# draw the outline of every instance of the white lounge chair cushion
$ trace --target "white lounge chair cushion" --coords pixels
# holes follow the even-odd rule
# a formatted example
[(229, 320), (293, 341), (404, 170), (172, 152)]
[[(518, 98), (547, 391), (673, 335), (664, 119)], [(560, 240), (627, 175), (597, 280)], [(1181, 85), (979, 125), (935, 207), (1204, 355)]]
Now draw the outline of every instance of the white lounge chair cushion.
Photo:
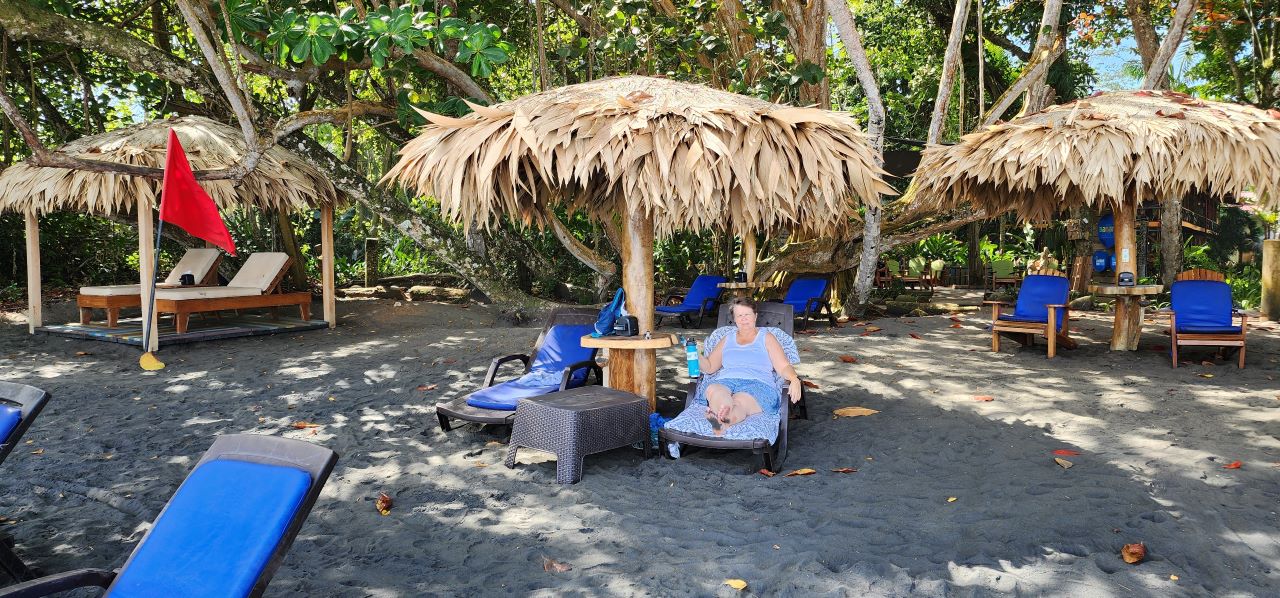
[(193, 274), (196, 283), (201, 282), (209, 272), (218, 258), (220, 250), (212, 248), (203, 248), (201, 249), (189, 249), (171, 271), (164, 282), (173, 285), (179, 285), (182, 274), (189, 272)]
[(250, 255), (244, 264), (227, 286), (253, 288), (258, 290), (256, 294), (266, 293), (284, 269), (289, 259), (287, 253), (277, 252), (263, 252)]
[(263, 295), (258, 289), (249, 287), (223, 286), (212, 286), (210, 287), (184, 287), (164, 289), (156, 289), (156, 299), (188, 300), (193, 299), (204, 299)]
[(78, 292), (83, 295), (102, 296), (116, 296), (141, 295), (140, 284), (124, 284), (122, 285), (94, 286), (88, 287), (81, 287)]

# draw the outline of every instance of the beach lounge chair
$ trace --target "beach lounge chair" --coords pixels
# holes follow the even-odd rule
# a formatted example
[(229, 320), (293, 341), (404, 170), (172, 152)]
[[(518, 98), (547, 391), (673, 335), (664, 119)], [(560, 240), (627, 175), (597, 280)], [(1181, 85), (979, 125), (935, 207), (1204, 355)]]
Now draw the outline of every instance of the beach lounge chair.
[[(51, 397), (46, 391), (27, 385), (0, 381), (0, 463), (3, 463)], [(0, 533), (0, 570), (14, 581), (25, 581), (34, 577), (32, 572), (13, 551), (14, 540), (6, 534)]]
[(105, 587), (109, 596), (195, 596), (254, 597), (262, 595), (309, 513), (336, 462), (336, 452), (304, 441), (261, 435), (237, 434), (219, 436), (174, 494), (123, 566), (119, 570), (82, 569), (56, 574), (0, 590), (0, 598), (47, 596), (82, 587)]
[[(704, 416), (707, 405), (704, 395), (705, 387), (715, 381), (715, 373), (701, 377), (688, 385), (684, 410), (660, 430), (663, 448), (671, 441), (689, 446), (733, 450), (749, 450), (760, 458), (763, 468), (777, 473), (786, 457), (788, 448), (788, 422), (793, 412), (797, 418), (807, 419), (807, 405), (803, 383), (801, 400), (792, 405), (787, 382), (778, 377), (777, 381), (782, 392), (779, 415), (776, 422), (764, 414), (753, 416), (734, 426), (723, 436), (714, 436)], [(758, 304), (757, 315), (757, 326), (775, 328), (784, 334), (774, 336), (779, 340), (792, 363), (799, 363), (799, 355), (792, 337), (794, 314), (791, 305), (771, 302)], [(708, 338), (703, 352), (713, 350), (719, 339), (734, 332), (730, 305), (720, 307), (719, 326)]]
[(287, 272), (292, 259), (285, 253), (266, 252), (251, 254), (227, 286), (166, 288), (156, 290), (156, 309), (159, 314), (174, 313), (176, 332), (181, 334), (186, 332), (190, 314), (194, 313), (297, 305), (302, 320), (310, 320), (311, 293), (305, 292), (282, 293), (280, 289), (280, 282)]
[(1018, 285), (1022, 278), (1017, 271), (1017, 264), (1012, 260), (994, 260), (990, 262), (988, 272), (988, 278), (990, 290), (994, 291), (999, 285)]
[[(77, 299), (81, 324), (90, 324), (93, 309), (104, 309), (107, 314), (107, 326), (113, 328), (117, 326), (120, 310), (127, 307), (141, 307), (141, 293), (140, 284), (115, 285), (80, 287)], [(217, 268), (222, 258), (218, 249), (188, 249), (163, 282), (156, 287), (179, 287), (181, 275), (190, 272), (195, 280), (196, 284), (203, 285), (217, 284)]]
[(821, 314), (824, 308), (831, 326), (836, 326), (836, 318), (832, 312), (829, 300), (827, 299), (830, 282), (828, 278), (822, 277), (805, 277), (794, 279), (781, 302), (791, 306), (797, 317), (801, 319), (801, 328), (806, 330), (811, 316)]
[(1048, 358), (1055, 357), (1058, 344), (1074, 349), (1078, 344), (1069, 337), (1069, 314), (1067, 304), (1070, 288), (1070, 282), (1065, 273), (1055, 270), (1041, 270), (1028, 275), (1022, 282), (1013, 313), (1007, 314), (1001, 313), (1001, 309), (1007, 302), (989, 300), (983, 302), (992, 306), (992, 352), (999, 352), (1001, 334), (1010, 334), (1023, 345), (1032, 345), (1036, 334), (1046, 335), (1048, 343)]
[[(703, 318), (714, 310), (719, 303), (722, 290), (716, 285), (727, 282), (727, 278), (716, 275), (699, 275), (694, 281), (678, 305), (661, 305), (655, 308), (655, 327), (659, 326), (663, 318), (670, 317), (677, 317), (683, 327), (692, 327), (692, 317), (697, 314), (697, 326), (701, 328)], [(669, 301), (677, 296), (668, 296)]]
[[(594, 361), (597, 350), (581, 347), (580, 338), (591, 333), (599, 313), (593, 308), (559, 308), (552, 311), (535, 343), (532, 354), (513, 354), (493, 359), (480, 390), (450, 401), (437, 404), (436, 412), (440, 427), (445, 433), (452, 429), (450, 419), (485, 424), (510, 425), (514, 418), (516, 405), (520, 398), (532, 397), (590, 384), (589, 373), (596, 372), (596, 384), (602, 383), (602, 370)], [(524, 376), (495, 385), (495, 380), (499, 367), (505, 363), (519, 360), (525, 364)]]
[[(1245, 339), (1248, 315), (1234, 308), (1231, 288), (1221, 273), (1206, 269), (1194, 269), (1179, 273), (1171, 287), (1171, 307), (1159, 311), (1170, 316), (1171, 354), (1173, 367), (1178, 368), (1179, 346), (1210, 346), (1239, 347), (1238, 367), (1243, 369), (1245, 360)], [(1240, 316), (1240, 322), (1238, 326), (1233, 323), (1233, 316)]]
[(917, 284), (926, 289), (931, 288), (931, 283), (927, 267), (928, 264), (924, 257), (917, 257), (909, 259), (907, 264), (908, 272), (900, 278), (905, 285), (912, 285), (913, 289)]

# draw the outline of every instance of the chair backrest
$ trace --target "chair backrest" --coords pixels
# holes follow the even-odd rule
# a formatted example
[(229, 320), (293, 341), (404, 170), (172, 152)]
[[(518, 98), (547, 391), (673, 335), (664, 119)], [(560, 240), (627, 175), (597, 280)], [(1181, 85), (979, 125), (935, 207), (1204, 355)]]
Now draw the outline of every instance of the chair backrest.
[(682, 305), (686, 306), (699, 307), (704, 300), (715, 298), (720, 295), (721, 290), (717, 285), (728, 281), (726, 277), (717, 275), (699, 275), (693, 282), (684, 298)]
[(892, 274), (897, 274), (901, 272), (900, 265), (900, 261), (893, 259), (889, 259), (885, 262), (887, 267)]
[[(1070, 287), (1070, 280), (1064, 276), (1044, 274), (1032, 274), (1023, 279), (1015, 307), (1014, 316), (1038, 319), (1047, 319), (1047, 305), (1064, 305), (1068, 302)], [(1060, 327), (1065, 325), (1064, 308), (1056, 308), (1056, 321)]]
[(1178, 330), (1193, 326), (1200, 327), (1228, 327), (1232, 325), (1233, 304), (1231, 286), (1224, 281), (1188, 279), (1175, 281), (1171, 286), (1171, 308), (1174, 312)]
[(187, 272), (191, 272), (197, 283), (204, 281), (214, 266), (220, 259), (219, 249), (205, 248), (198, 249), (189, 249), (174, 267), (165, 280), (166, 284), (175, 285), (179, 284), (181, 276)]
[(4, 460), (16, 445), (32, 422), (45, 406), (51, 395), (42, 389), (23, 384), (0, 381), (0, 463)]
[(274, 252), (259, 252), (249, 256), (228, 285), (232, 287), (245, 287), (258, 289), (262, 293), (268, 293), (277, 285), (285, 273), (290, 261), (289, 257), (286, 253)]
[(258, 435), (241, 434), (219, 436), (175, 493), (113, 581), (107, 595), (124, 597), (163, 595), (186, 596), (261, 596), (311, 509), (336, 462), (337, 454), (332, 450), (298, 440)]
[(798, 304), (802, 306), (811, 299), (823, 297), (827, 290), (828, 282), (827, 278), (817, 277), (796, 278), (791, 284), (782, 302), (790, 304)]
[(913, 258), (908, 261), (908, 267), (909, 269), (908, 274), (911, 276), (919, 276), (923, 274), (926, 264), (925, 258), (917, 256), (918, 257)]
[(941, 259), (935, 259), (929, 264), (931, 277), (935, 278), (940, 278), (943, 270), (946, 264), (945, 260)]
[[(790, 335), (794, 335), (794, 309), (792, 305), (778, 302), (762, 302), (757, 304), (757, 317), (756, 326), (761, 327), (777, 327)], [(734, 325), (730, 304), (725, 304), (720, 307), (718, 315), (717, 327), (730, 326)]]
[(1175, 276), (1175, 281), (1192, 280), (1200, 280), (1225, 282), (1225, 276), (1223, 273), (1208, 269), (1200, 268), (1182, 271)]
[[(535, 343), (529, 370), (537, 369), (555, 371), (561, 371), (570, 364), (594, 358), (598, 350), (581, 347), (581, 337), (592, 333), (598, 316), (593, 308), (570, 307), (554, 309), (549, 315), (546, 323)], [(578, 385), (585, 380), (587, 372), (583, 370), (575, 373), (571, 382)]]
[(992, 260), (991, 265), (992, 271), (995, 276), (1002, 277), (1008, 277), (1013, 276), (1016, 268), (1016, 263), (1012, 260)]

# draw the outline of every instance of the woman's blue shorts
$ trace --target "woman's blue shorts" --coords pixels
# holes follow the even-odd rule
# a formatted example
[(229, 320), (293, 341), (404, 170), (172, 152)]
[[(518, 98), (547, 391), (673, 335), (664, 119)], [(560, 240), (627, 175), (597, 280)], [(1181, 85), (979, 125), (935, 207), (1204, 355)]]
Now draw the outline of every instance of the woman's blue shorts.
[(712, 381), (712, 384), (719, 384), (727, 387), (732, 394), (744, 392), (754, 397), (764, 412), (774, 415), (778, 414), (780, 410), (781, 393), (776, 386), (762, 382), (758, 380), (729, 378)]

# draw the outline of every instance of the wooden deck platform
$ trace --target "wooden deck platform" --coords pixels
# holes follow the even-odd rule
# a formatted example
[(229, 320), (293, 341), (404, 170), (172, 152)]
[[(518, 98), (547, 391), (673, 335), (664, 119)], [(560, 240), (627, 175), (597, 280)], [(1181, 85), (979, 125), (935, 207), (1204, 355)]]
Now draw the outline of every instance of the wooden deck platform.
[[(159, 324), (159, 344), (163, 346), (239, 337), (276, 334), (328, 328), (328, 323), (322, 320), (302, 320), (298, 318), (281, 316), (273, 320), (269, 315), (253, 314), (242, 314), (237, 316), (205, 317), (192, 320), (187, 331), (181, 334), (176, 333), (172, 318), (166, 318)], [(140, 318), (120, 320), (116, 328), (110, 328), (103, 323), (51, 325), (37, 328), (36, 332), (45, 334), (142, 346), (142, 323)]]

